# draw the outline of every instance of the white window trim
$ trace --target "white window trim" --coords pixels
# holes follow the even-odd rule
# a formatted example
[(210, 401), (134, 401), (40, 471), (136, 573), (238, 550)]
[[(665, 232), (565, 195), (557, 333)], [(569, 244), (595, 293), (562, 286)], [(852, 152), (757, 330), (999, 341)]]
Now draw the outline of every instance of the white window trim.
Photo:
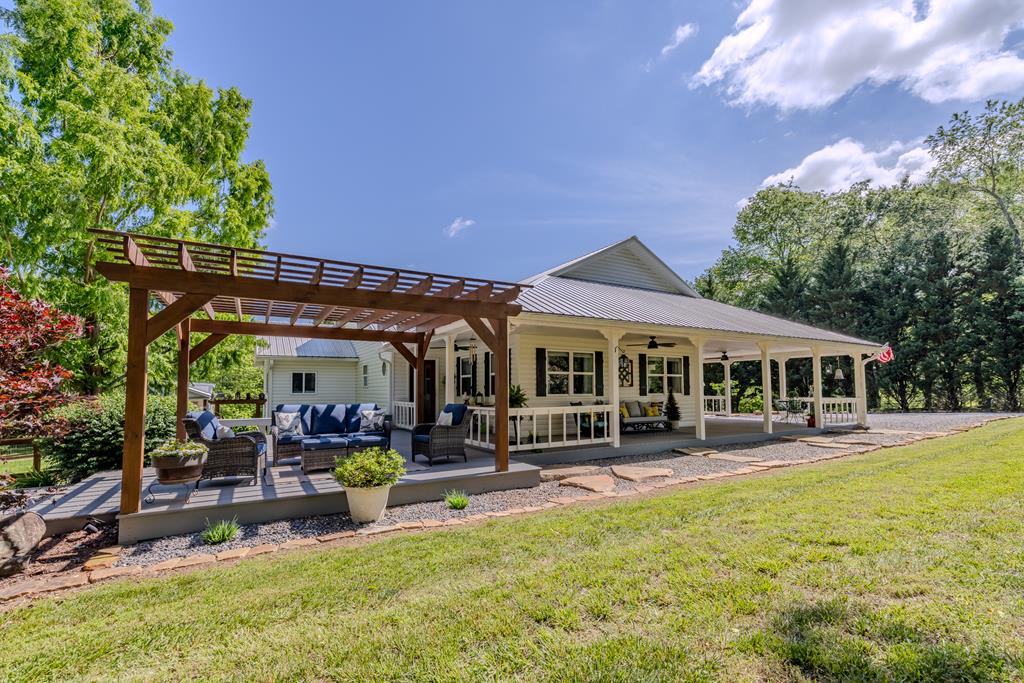
[(362, 384), (363, 388), (368, 387), (368, 364), (362, 364)]
[[(596, 397), (596, 351), (565, 351), (557, 349), (545, 350), (545, 373), (546, 395), (550, 396), (587, 397)], [(548, 356), (552, 353), (566, 354), (569, 356), (568, 363), (568, 371), (551, 371)], [(577, 354), (590, 356), (592, 370), (588, 372), (578, 372), (574, 370), (574, 358)], [(591, 391), (586, 393), (575, 393), (574, 388), (574, 376), (589, 376), (591, 380)], [(566, 376), (567, 382), (567, 393), (552, 393), (550, 379), (552, 375), (561, 376)]]
[[(457, 388), (460, 396), (468, 395), (472, 391), (473, 381), (473, 366), (472, 357), (468, 356), (459, 356), (456, 361), (456, 365), (458, 369), (458, 381)], [(465, 363), (466, 372), (463, 372)]]
[[(316, 388), (319, 383), (317, 375), (318, 373), (314, 371), (292, 371), (291, 376), (290, 391), (291, 395), (299, 395), (316, 393), (317, 389)], [(294, 377), (296, 374), (303, 375), (303, 391), (297, 393), (294, 389)], [(310, 391), (306, 390), (306, 375), (313, 375), (313, 381), (314, 389)]]

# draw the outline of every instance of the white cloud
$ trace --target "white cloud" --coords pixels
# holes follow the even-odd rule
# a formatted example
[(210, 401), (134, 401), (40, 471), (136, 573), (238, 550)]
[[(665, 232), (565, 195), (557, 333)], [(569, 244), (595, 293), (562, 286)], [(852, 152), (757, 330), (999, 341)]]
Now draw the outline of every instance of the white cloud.
[(1017, 49), (1003, 47), (1010, 30), (1024, 27), (1024, 2), (1018, 0), (882, 0), (752, 0), (736, 21), (734, 32), (724, 38), (691, 81), (692, 88), (721, 82), (734, 105), (768, 104), (784, 110), (824, 108), (861, 84), (897, 83), (926, 101), (976, 100), (1024, 87), (1024, 60)]
[(882, 150), (873, 152), (866, 149), (863, 144), (851, 138), (846, 138), (807, 155), (797, 166), (765, 178), (761, 186), (787, 182), (792, 179), (801, 189), (810, 191), (821, 190), (832, 192), (844, 190), (854, 183), (867, 179), (875, 186), (891, 185), (901, 182), (904, 177), (909, 177), (911, 182), (922, 182), (935, 163), (927, 150), (917, 144), (895, 143)]
[(475, 220), (462, 217), (456, 217), (444, 230), (445, 235), (450, 238), (454, 237), (464, 230), (473, 226), (477, 223)]
[(693, 22), (678, 26), (674, 31), (672, 39), (669, 43), (662, 47), (660, 54), (662, 58), (666, 58), (670, 53), (676, 49), (689, 38), (697, 33), (697, 27)]

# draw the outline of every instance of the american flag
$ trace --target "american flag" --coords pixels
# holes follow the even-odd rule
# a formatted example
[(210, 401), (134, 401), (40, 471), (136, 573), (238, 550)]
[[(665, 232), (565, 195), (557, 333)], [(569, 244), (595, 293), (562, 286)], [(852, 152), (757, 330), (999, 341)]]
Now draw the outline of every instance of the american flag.
[(894, 352), (891, 346), (887, 345), (881, 351), (878, 355), (877, 359), (880, 363), (885, 364), (895, 359)]

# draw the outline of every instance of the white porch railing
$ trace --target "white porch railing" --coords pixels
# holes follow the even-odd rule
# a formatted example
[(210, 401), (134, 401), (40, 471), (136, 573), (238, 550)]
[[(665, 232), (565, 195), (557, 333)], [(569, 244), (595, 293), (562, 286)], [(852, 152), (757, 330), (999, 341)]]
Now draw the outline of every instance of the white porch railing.
[(724, 415), (726, 412), (726, 396), (710, 395), (706, 395), (703, 397), (704, 403), (704, 410), (706, 414), (719, 414)]
[[(612, 443), (611, 418), (617, 418), (615, 407), (608, 405), (587, 406), (561, 406), (509, 409), (509, 451), (529, 450)], [(470, 432), (465, 443), (492, 451), (495, 445), (494, 434), (496, 419), (495, 407), (490, 406), (474, 406)]]
[(415, 402), (397, 401), (392, 401), (393, 413), (392, 419), (394, 428), (405, 429), (412, 429), (416, 423)]
[[(857, 422), (857, 414), (856, 397), (822, 397), (822, 418), (816, 421), (816, 426), (821, 427), (831, 424), (851, 424)], [(812, 397), (800, 397), (796, 399), (803, 402), (805, 411), (809, 411), (814, 402)]]
[(223, 425), (232, 428), (250, 426), (257, 426), (261, 432), (269, 433), (271, 424), (271, 417), (262, 417), (260, 418), (226, 419), (217, 419)]

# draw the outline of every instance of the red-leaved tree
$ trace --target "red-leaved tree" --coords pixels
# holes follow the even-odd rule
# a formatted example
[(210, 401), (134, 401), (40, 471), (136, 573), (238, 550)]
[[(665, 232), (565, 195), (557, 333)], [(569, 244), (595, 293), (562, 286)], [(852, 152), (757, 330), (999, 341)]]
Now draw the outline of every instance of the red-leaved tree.
[(6, 269), (0, 268), (0, 438), (33, 437), (52, 435), (60, 430), (60, 422), (47, 419), (47, 414), (53, 409), (68, 402), (72, 398), (61, 390), (61, 383), (70, 377), (71, 373), (59, 365), (44, 359), (47, 350), (65, 341), (82, 336), (83, 324), (79, 317), (67, 314), (41, 301), (26, 299), (9, 286), (9, 274)]

